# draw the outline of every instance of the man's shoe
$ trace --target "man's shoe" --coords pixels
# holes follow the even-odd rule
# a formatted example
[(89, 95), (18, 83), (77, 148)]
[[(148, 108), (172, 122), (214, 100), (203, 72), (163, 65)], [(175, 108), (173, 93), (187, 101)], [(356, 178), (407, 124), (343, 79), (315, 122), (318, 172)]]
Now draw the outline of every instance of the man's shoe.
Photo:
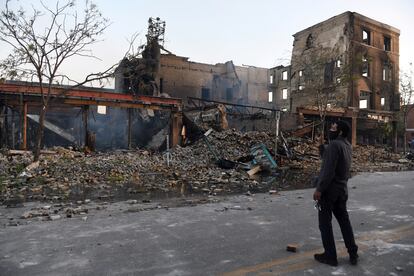
[(338, 264), (338, 263), (337, 259), (332, 258), (328, 258), (325, 254), (326, 253), (322, 253), (320, 254), (315, 254), (314, 256), (315, 260), (321, 263), (327, 264), (333, 266), (337, 266)]
[(350, 258), (349, 258), (351, 265), (357, 265), (359, 256), (357, 255), (359, 254), (354, 254), (350, 255)]

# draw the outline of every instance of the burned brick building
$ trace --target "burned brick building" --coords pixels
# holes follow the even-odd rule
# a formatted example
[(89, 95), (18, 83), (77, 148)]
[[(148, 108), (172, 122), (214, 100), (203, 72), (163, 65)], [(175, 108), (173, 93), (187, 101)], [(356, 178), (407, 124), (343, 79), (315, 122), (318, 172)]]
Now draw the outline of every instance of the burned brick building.
[(392, 123), (394, 130), (394, 140), (396, 139), (395, 112), (399, 110), (399, 95), (398, 91), (399, 73), (399, 30), (395, 28), (357, 13), (348, 11), (293, 34), (294, 40), (291, 61), (291, 65), (286, 67), (282, 66), (270, 69), (269, 90), (274, 94), (273, 99), (277, 100), (280, 107), (293, 113), (299, 113), (299, 124), (305, 124), (306, 120), (318, 120), (322, 110), (327, 119), (343, 118), (352, 123), (352, 143), (390, 143), (390, 139), (378, 135), (378, 130)]
[[(188, 97), (194, 97), (209, 100), (223, 101), (231, 103), (259, 105), (266, 105), (267, 101), (267, 87), (268, 69), (249, 66), (235, 66), (232, 61), (215, 64), (208, 64), (189, 61), (187, 57), (176, 56), (170, 53), (160, 54), (159, 63), (159, 70), (154, 79), (157, 88), (154, 93), (160, 95), (167, 95), (172, 97), (185, 99)], [(128, 91), (129, 80), (124, 76), (124, 70), (118, 67), (115, 85), (115, 91)]]
[(115, 75), (115, 90), (119, 93), (181, 99), (188, 116), (195, 120), (200, 117), (203, 122), (209, 121), (216, 125), (220, 123), (219, 117), (228, 116), (228, 127), (244, 130), (268, 129), (271, 118), (275, 117), (272, 103), (268, 103), (268, 69), (245, 65), (237, 67), (231, 60), (224, 63), (209, 64), (190, 61), (188, 57), (178, 56), (165, 49), (163, 45), (163, 33), (165, 29), (165, 23), (158, 18), (150, 18), (146, 44), (141, 46), (143, 52), (124, 58), (116, 70)]
[(224, 101), (230, 103), (241, 104), (264, 105), (268, 104), (267, 97), (267, 89), (268, 69), (251, 66), (235, 66), (231, 60), (224, 63), (208, 64), (189, 61), (189, 58), (175, 55), (163, 47), (165, 27), (165, 22), (157, 18), (150, 18), (147, 36), (147, 43), (143, 47), (143, 53), (123, 59), (115, 73), (115, 90), (119, 92), (144, 95), (171, 97), (185, 99), (189, 97), (200, 98), (206, 100)]

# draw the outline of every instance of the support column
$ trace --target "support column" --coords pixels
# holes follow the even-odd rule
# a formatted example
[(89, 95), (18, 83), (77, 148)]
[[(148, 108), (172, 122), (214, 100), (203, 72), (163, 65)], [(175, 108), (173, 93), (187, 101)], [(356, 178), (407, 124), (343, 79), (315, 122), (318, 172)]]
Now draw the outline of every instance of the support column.
[(4, 143), (6, 147), (9, 147), (9, 134), (10, 134), (9, 130), (8, 115), (8, 111), (9, 109), (6, 104), (5, 108), (4, 117)]
[(278, 156), (277, 151), (278, 147), (279, 133), (280, 115), (280, 111), (278, 110), (276, 111), (275, 112), (275, 119), (276, 123), (275, 130), (275, 147), (274, 151), (275, 159), (276, 161)]
[(132, 149), (132, 116), (133, 110), (132, 108), (128, 108), (128, 149)]
[(2, 148), (4, 144), (5, 128), (5, 116), (4, 107), (6, 106), (0, 105), (0, 122), (1, 120), (0, 127), (0, 148)]
[(24, 109), (23, 94), (20, 94), (20, 111), (19, 115), (18, 132), (18, 140), (17, 142), (19, 149), (23, 149), (23, 138), (24, 120)]
[(21, 149), (23, 150), (27, 150), (27, 111), (28, 107), (27, 102), (24, 102), (23, 106), (22, 115), (21, 113), (22, 119), (22, 124), (21, 128), (22, 138)]
[(303, 113), (299, 113), (297, 119), (297, 121), (298, 125), (302, 125), (303, 127), (304, 123), (304, 115)]
[(84, 143), (85, 149), (88, 145), (88, 117), (89, 107), (90, 106), (86, 105), (82, 107), (83, 126), (84, 130)]
[(352, 117), (352, 122), (351, 126), (352, 130), (351, 131), (351, 142), (353, 147), (357, 145), (357, 117), (353, 116)]
[(396, 154), (398, 147), (398, 138), (397, 125), (397, 121), (392, 121), (392, 146), (393, 152), (395, 152)]
[(180, 137), (182, 126), (182, 113), (174, 112), (172, 112), (171, 115), (171, 145), (172, 147), (181, 143), (181, 137)]
[(15, 124), (14, 111), (15, 110), (11, 109), (11, 149), (15, 149)]

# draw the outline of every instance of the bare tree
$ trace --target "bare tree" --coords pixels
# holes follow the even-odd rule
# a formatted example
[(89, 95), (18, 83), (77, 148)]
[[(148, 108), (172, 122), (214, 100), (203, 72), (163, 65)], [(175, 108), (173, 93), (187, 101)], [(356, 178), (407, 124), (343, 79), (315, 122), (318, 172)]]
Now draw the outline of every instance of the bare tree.
[[(46, 6), (41, 0), (38, 8), (32, 7), (30, 14), (22, 8), (11, 8), (11, 0), (7, 0), (0, 16), (0, 40), (10, 46), (13, 51), (0, 64), (1, 73), (3, 78), (16, 79), (36, 80), (40, 86), (41, 96), (41, 107), (34, 154), (34, 161), (38, 160), (43, 137), (45, 115), (50, 102), (52, 85), (64, 81), (73, 81), (70, 77), (59, 72), (60, 67), (73, 57), (78, 56), (92, 58), (96, 58), (91, 51), (90, 47), (99, 41), (100, 37), (109, 25), (108, 19), (104, 18), (96, 5), (86, 0), (83, 12), (78, 12), (74, 1), (70, 0), (61, 4), (58, 0), (53, 8)], [(105, 79), (112, 76), (115, 65), (102, 72), (87, 75), (83, 81), (76, 82), (72, 88), (92, 81)]]
[(400, 111), (402, 119), (403, 127), (404, 155), (407, 151), (407, 140), (406, 136), (407, 122), (407, 116), (410, 111), (413, 107), (414, 94), (413, 83), (412, 84), (413, 78), (412, 63), (410, 63), (410, 67), (409, 72), (402, 72), (400, 75), (400, 103), (401, 109)]

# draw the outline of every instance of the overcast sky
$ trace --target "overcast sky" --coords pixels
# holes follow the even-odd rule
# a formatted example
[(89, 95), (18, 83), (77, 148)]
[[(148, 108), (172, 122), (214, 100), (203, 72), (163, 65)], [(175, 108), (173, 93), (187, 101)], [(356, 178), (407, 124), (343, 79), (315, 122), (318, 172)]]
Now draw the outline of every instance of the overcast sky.
[[(346, 11), (354, 11), (400, 29), (400, 68), (406, 69), (409, 63), (414, 61), (414, 1), (410, 0), (364, 0), (309, 0), (281, 1), (259, 0), (156, 0), (94, 0), (105, 17), (109, 18), (112, 24), (103, 37), (104, 41), (94, 46), (93, 51), (101, 60), (100, 61), (82, 58), (76, 58), (63, 67), (64, 72), (79, 80), (88, 73), (99, 71), (116, 62), (123, 56), (128, 46), (127, 39), (135, 32), (141, 32), (140, 38), (144, 43), (148, 17), (158, 17), (166, 21), (165, 48), (177, 55), (189, 57), (192, 61), (208, 63), (217, 63), (233, 60), (236, 65), (250, 65), (268, 68), (278, 65), (284, 60), (289, 59), (293, 40), (293, 34), (303, 29)], [(4, 58), (9, 49), (0, 43), (0, 58)], [(52, 5), (56, 1), (44, 0), (47, 5)], [(20, 0), (21, 3), (38, 2), (30, 0)], [(6, 0), (0, 0), (3, 8)], [(76, 0), (77, 4), (82, 4), (83, 0)]]

